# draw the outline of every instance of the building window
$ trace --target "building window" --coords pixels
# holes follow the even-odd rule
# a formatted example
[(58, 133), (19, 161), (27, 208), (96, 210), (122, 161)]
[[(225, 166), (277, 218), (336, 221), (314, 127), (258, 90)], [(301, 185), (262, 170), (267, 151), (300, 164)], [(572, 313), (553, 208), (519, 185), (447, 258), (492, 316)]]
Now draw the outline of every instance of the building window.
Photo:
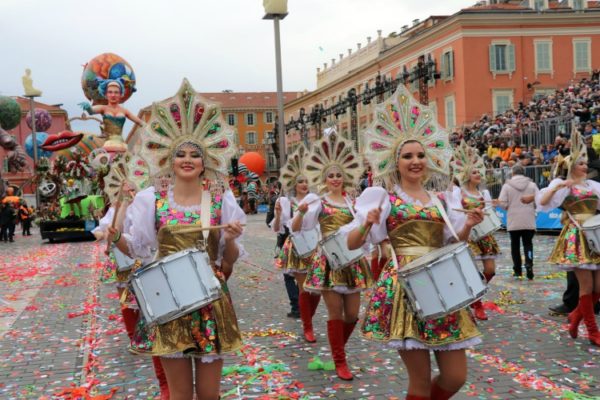
[(246, 124), (250, 126), (253, 126), (255, 123), (255, 114), (253, 113), (247, 113), (246, 116)]
[(274, 153), (272, 152), (268, 152), (267, 155), (267, 167), (269, 170), (273, 170), (277, 169), (277, 159)]
[(574, 72), (591, 72), (591, 62), (590, 64), (591, 56), (591, 41), (588, 37), (584, 39), (573, 39), (574, 63)]
[(235, 126), (236, 124), (236, 115), (234, 114), (227, 114), (227, 121), (230, 126)]
[(549, 8), (548, 1), (549, 0), (530, 0), (530, 7), (535, 10), (537, 11), (541, 11)]
[(273, 123), (273, 112), (266, 112), (265, 115), (265, 123)]
[(489, 50), (490, 66), (490, 71), (495, 74), (500, 73), (511, 73), (515, 71), (515, 52), (514, 45), (507, 43), (497, 43), (491, 45)]
[[(410, 84), (409, 89), (410, 87), (410, 91), (415, 92), (419, 90), (419, 79), (414, 79)], [(411, 67), (410, 67), (409, 71), (411, 72), (411, 76), (412, 75), (414, 71), (416, 71), (416, 64)], [(413, 79), (415, 77), (413, 76), (410, 77), (409, 79)], [(418, 75), (416, 73), (414, 75)]]
[(570, 0), (569, 3), (570, 3), (570, 7), (574, 10), (580, 11), (581, 10), (585, 10), (583, 9), (587, 8), (587, 2), (584, 0)]
[(446, 128), (449, 129), (453, 128), (456, 124), (455, 104), (455, 100), (454, 96), (449, 96), (445, 98), (445, 114)]
[(513, 101), (513, 90), (493, 90), (493, 111), (494, 115), (498, 115), (503, 113), (508, 110), (512, 109)]
[(447, 50), (442, 54), (441, 63), (441, 75), (442, 79), (447, 80), (452, 80), (454, 77), (454, 56), (452, 50)]
[[(249, 145), (256, 145), (257, 143), (257, 137), (256, 132), (247, 132), (246, 135), (246, 144)], [(248, 115), (250, 115), (249, 113)]]
[(535, 51), (535, 57), (536, 73), (552, 73), (552, 42), (548, 40), (534, 41)]

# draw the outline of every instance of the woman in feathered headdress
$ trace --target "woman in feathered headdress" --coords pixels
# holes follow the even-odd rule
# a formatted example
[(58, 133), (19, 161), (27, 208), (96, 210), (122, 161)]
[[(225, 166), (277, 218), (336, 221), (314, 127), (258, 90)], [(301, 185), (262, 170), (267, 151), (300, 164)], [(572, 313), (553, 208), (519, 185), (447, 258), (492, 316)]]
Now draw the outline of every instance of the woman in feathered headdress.
[(600, 335), (594, 314), (594, 305), (600, 298), (600, 254), (595, 253), (590, 247), (580, 226), (589, 218), (595, 215), (597, 209), (600, 209), (600, 184), (592, 180), (586, 179), (588, 170), (587, 150), (581, 134), (574, 128), (571, 137), (571, 154), (565, 158), (564, 163), (566, 167), (566, 179), (559, 177), (552, 180), (547, 188), (541, 190), (535, 200), (540, 210), (547, 211), (559, 207), (563, 209), (563, 228), (557, 240), (549, 259), (551, 263), (558, 264), (559, 268), (574, 271), (579, 285), (579, 302), (577, 307), (569, 316), (569, 333), (572, 338), (577, 338), (579, 324), (583, 320), (588, 332), (589, 339), (592, 345), (600, 346)]
[(314, 144), (305, 161), (305, 171), (310, 186), (317, 188), (324, 195), (320, 198), (313, 194), (306, 196), (292, 222), (292, 232), (314, 229), (318, 223), (323, 239), (314, 257), (304, 284), (304, 290), (319, 293), (323, 296), (328, 312), (327, 328), (329, 341), (338, 377), (350, 381), (353, 377), (346, 362), (345, 346), (355, 327), (358, 317), (360, 302), (360, 292), (371, 286), (372, 280), (366, 259), (361, 255), (355, 260), (350, 260), (339, 269), (333, 269), (331, 265), (336, 265), (337, 260), (327, 258), (323, 251), (324, 241), (333, 240), (340, 227), (352, 221), (354, 217), (353, 204), (346, 194), (346, 189), (354, 189), (363, 171), (363, 166), (354, 149), (352, 142), (341, 137), (336, 132), (330, 132)]
[[(387, 188), (377, 187), (367, 188), (356, 201), (357, 218), (353, 224), (347, 227), (349, 248), (357, 248), (367, 243), (381, 245), (381, 254), (387, 261), (378, 279), (367, 307), (362, 329), (363, 336), (370, 340), (381, 341), (398, 350), (408, 370), (409, 380), (407, 399), (448, 399), (462, 387), (468, 374), (465, 349), (481, 342), (480, 335), (468, 307), (440, 318), (421, 321), (410, 308), (402, 283), (398, 278), (398, 271), (411, 261), (447, 244), (452, 238), (451, 232), (458, 232), (457, 237), (461, 240), (467, 239), (473, 226), (482, 221), (482, 212), (478, 210), (465, 216), (456, 212), (442, 199), (426, 190), (425, 185), (429, 180), (448, 173), (448, 165), (452, 152), (449, 146), (448, 135), (437, 123), (432, 112), (414, 100), (404, 86), (400, 85), (396, 93), (383, 103), (376, 106), (374, 121), (365, 133), (365, 155), (374, 173), (374, 178), (385, 182)], [(441, 375), (431, 381), (430, 350), (435, 353)], [(450, 226), (443, 222), (448, 218)]]
[(313, 258), (313, 253), (303, 259), (298, 256), (288, 231), (293, 217), (297, 212), (299, 205), (309, 193), (308, 179), (305, 173), (304, 163), (309, 151), (301, 144), (288, 158), (285, 165), (281, 168), (280, 179), (282, 189), (287, 196), (280, 197), (275, 204), (275, 217), (271, 225), (274, 231), (278, 233), (281, 238), (285, 237), (276, 261), (276, 266), (284, 271), (284, 274), (291, 274), (295, 278), (299, 293), (299, 313), (302, 321), (304, 338), (308, 342), (312, 343), (316, 341), (313, 330), (312, 319), (318, 306), (321, 296), (304, 291), (304, 283)]
[[(141, 154), (149, 164), (153, 175), (165, 175), (172, 172), (173, 184), (165, 191), (158, 191), (153, 186), (139, 192), (127, 212), (130, 229), (122, 233), (113, 229), (113, 240), (121, 251), (130, 256), (149, 262), (153, 257), (153, 249), (157, 249), (156, 258), (162, 258), (177, 252), (204, 244), (212, 268), (221, 285), (219, 299), (189, 314), (166, 323), (150, 325), (141, 317), (129, 349), (132, 353), (159, 356), (167, 376), (171, 398), (192, 400), (195, 388), (197, 398), (218, 398), (224, 354), (234, 352), (242, 346), (241, 334), (228, 291), (225, 277), (231, 273), (233, 265), (243, 251), (239, 241), (245, 216), (230, 191), (222, 192), (230, 160), (235, 151), (233, 128), (226, 124), (217, 105), (208, 103), (194, 91), (185, 79), (176, 96), (152, 105), (152, 111), (143, 140)], [(223, 229), (202, 230), (207, 226), (224, 225)]]
[[(450, 194), (455, 202), (465, 209), (469, 210), (486, 208), (486, 203), (492, 206), (492, 200), (488, 190), (480, 190), (481, 183), (486, 171), (483, 160), (479, 155), (476, 149), (468, 146), (463, 140), (455, 150), (451, 164), (453, 176), (458, 184)], [(476, 259), (481, 260), (483, 264), (483, 274), (488, 284), (495, 275), (496, 267), (495, 260), (500, 252), (499, 247), (493, 235), (490, 234), (476, 241), (469, 240), (468, 243), (472, 253)], [(488, 318), (483, 307), (482, 302), (478, 300), (470, 306), (474, 309), (475, 318), (486, 321)], [(528, 277), (533, 278), (531, 265), (526, 266)]]

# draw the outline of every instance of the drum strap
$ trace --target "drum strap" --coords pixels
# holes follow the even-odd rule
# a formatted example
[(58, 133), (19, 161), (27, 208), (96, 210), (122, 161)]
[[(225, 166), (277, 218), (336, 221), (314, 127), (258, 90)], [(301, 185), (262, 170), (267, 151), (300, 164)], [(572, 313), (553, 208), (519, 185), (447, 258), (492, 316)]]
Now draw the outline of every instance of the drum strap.
[(461, 241), (460, 240), (449, 219), (444, 207), (439, 199), (436, 194), (432, 192), (428, 192), (433, 203), (438, 209), (445, 223), (452, 234), (457, 241)]
[[(206, 228), (210, 227), (211, 223), (211, 217), (210, 213), (212, 196), (209, 190), (205, 188), (202, 192), (201, 211), (201, 224), (202, 228)], [(204, 251), (207, 251), (208, 245), (208, 237), (211, 231), (207, 230), (202, 232), (204, 245)]]

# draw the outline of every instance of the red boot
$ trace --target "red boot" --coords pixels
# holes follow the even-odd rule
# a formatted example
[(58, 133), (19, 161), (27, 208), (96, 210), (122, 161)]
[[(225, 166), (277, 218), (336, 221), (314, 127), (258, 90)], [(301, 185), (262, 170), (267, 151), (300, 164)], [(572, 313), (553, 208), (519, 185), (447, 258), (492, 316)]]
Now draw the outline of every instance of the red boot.
[(583, 315), (583, 319), (587, 329), (590, 342), (593, 345), (600, 346), (600, 333), (597, 326), (594, 313), (593, 295), (589, 294), (579, 297), (579, 304), (578, 308), (580, 308)]
[(434, 379), (431, 386), (431, 390), (430, 399), (433, 400), (447, 400), (451, 398), (455, 393), (456, 392), (451, 392), (444, 389), (440, 387), (437, 383), (435, 379)]
[(568, 316), (569, 326), (568, 330), (571, 337), (571, 338), (576, 339), (578, 336), (578, 327), (583, 318), (583, 314), (581, 312), (579, 308), (579, 303), (578, 305)]
[(122, 307), (121, 310), (122, 315), (127, 334), (130, 340), (132, 339), (134, 334), (136, 325), (139, 317), (139, 310), (125, 307)]
[(471, 303), (471, 308), (473, 308), (475, 317), (479, 320), (488, 320), (488, 318), (483, 307), (483, 303), (479, 300), (472, 304)]
[(304, 337), (307, 342), (312, 343), (316, 342), (316, 339), (314, 335), (312, 323), (312, 311), (311, 298), (311, 294), (307, 292), (302, 292), (299, 296), (299, 304), (301, 320), (302, 320), (303, 330)]
[(152, 360), (155, 372), (159, 385), (161, 395), (160, 400), (169, 400), (170, 396), (169, 390), (165, 373), (163, 369), (162, 364), (159, 357), (153, 356)]
[(353, 331), (354, 330), (357, 323), (357, 319), (356, 321), (350, 323), (344, 322), (343, 329), (344, 340), (344, 344), (345, 346), (347, 342)]
[(344, 346), (344, 322), (341, 320), (327, 320), (328, 337), (335, 366), (338, 377), (343, 380), (352, 380), (353, 378), (352, 374), (349, 369), (346, 360), (346, 356)]

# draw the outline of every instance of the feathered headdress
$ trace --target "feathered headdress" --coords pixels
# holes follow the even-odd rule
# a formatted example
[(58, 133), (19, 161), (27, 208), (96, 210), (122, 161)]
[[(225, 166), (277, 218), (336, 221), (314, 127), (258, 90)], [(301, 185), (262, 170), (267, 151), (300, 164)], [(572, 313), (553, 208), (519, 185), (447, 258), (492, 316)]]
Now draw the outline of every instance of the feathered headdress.
[(304, 165), (309, 185), (316, 188), (321, 192), (325, 189), (325, 180), (327, 171), (333, 167), (337, 167), (341, 172), (343, 176), (344, 188), (353, 188), (357, 185), (364, 168), (362, 161), (358, 156), (351, 141), (342, 137), (335, 132), (331, 132), (329, 135), (324, 135), (321, 139), (314, 143)]
[(459, 183), (462, 184), (468, 181), (472, 172), (477, 169), (482, 177), (484, 177), (486, 170), (484, 162), (482, 158), (478, 153), (477, 149), (470, 146), (463, 140), (460, 144), (454, 151), (453, 157), (451, 164), (453, 176), (457, 178)]
[(142, 147), (140, 155), (148, 161), (153, 174), (166, 174), (171, 169), (172, 158), (177, 148), (185, 143), (192, 144), (201, 151), (206, 175), (212, 178), (226, 176), (231, 158), (236, 154), (236, 147), (234, 143), (235, 130), (224, 122), (219, 105), (209, 103), (197, 93), (185, 78), (180, 88), (174, 97), (152, 104), (151, 115), (142, 138)]
[(280, 181), (282, 185), (282, 188), (285, 193), (289, 193), (293, 191), (298, 178), (306, 175), (304, 169), (305, 158), (307, 157), (309, 152), (302, 143), (287, 159), (285, 164), (280, 171)]
[(381, 180), (389, 187), (398, 182), (398, 177), (396, 169), (398, 153), (402, 145), (409, 140), (419, 141), (424, 149), (427, 157), (429, 172), (444, 175), (449, 175), (448, 167), (452, 152), (448, 139), (448, 134), (437, 122), (434, 114), (428, 107), (421, 104), (413, 98), (404, 85), (399, 85), (395, 93), (384, 102), (375, 106), (375, 118), (365, 132), (365, 156), (371, 166), (373, 173), (373, 178)]
[(587, 162), (588, 157), (587, 154), (587, 148), (583, 137), (577, 128), (575, 123), (573, 121), (570, 140), (571, 144), (570, 151), (570, 155), (565, 158), (565, 160), (567, 167), (567, 177), (570, 178), (573, 167), (576, 163), (583, 159)]
[(150, 180), (149, 167), (145, 160), (139, 156), (134, 156), (127, 153), (119, 155), (112, 161), (109, 173), (104, 178), (104, 191), (112, 204), (116, 201), (120, 191), (124, 182), (127, 182), (129, 186), (137, 192), (147, 187), (151, 184)]

